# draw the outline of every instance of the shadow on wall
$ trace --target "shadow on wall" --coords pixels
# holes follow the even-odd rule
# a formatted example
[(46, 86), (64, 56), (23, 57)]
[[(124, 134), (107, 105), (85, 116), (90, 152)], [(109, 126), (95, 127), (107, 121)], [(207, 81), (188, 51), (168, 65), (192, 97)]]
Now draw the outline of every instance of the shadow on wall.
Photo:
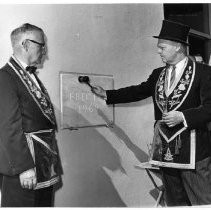
[[(60, 140), (60, 151), (64, 172), (62, 194), (62, 199), (65, 200), (64, 204), (58, 204), (55, 206), (84, 207), (124, 207), (126, 206), (120, 192), (116, 189), (110, 178), (103, 169), (105, 167), (112, 171), (119, 171), (126, 175), (124, 168), (122, 167), (120, 157), (118, 153), (103, 135), (101, 135), (95, 127), (90, 127), (77, 130), (63, 130), (59, 132), (58, 140)], [(109, 131), (115, 134), (126, 145), (129, 150), (133, 152), (136, 157), (140, 162), (144, 162), (148, 160), (148, 155), (132, 142), (125, 132), (121, 128), (116, 125), (109, 127)], [(74, 119), (78, 120), (83, 123), (89, 125), (90, 123), (83, 116), (75, 110), (66, 107), (66, 113)], [(98, 113), (107, 123), (109, 121), (102, 111), (98, 109)], [(60, 111), (56, 109), (56, 114), (60, 117)]]
[[(147, 153), (146, 153), (142, 150), (136, 145), (135, 145), (127, 135), (120, 127), (115, 124), (111, 127), (109, 127), (109, 130), (114, 133), (115, 133), (116, 136), (123, 141), (130, 151), (132, 151), (135, 156), (140, 163), (143, 162), (147, 162), (149, 157)], [(152, 188), (149, 193), (156, 201), (158, 197), (158, 191), (155, 189), (157, 188)], [(101, 110), (98, 110), (98, 114), (105, 120), (105, 122), (109, 123), (109, 120)], [(159, 171), (155, 170), (151, 169), (153, 170), (150, 170), (154, 175), (160, 179), (161, 179), (161, 175)], [(139, 170), (135, 165), (134, 167), (138, 170)], [(162, 204), (161, 202), (161, 206), (164, 206), (163, 202)], [(159, 186), (161, 188), (162, 186), (163, 185)], [(135, 102), (134, 104), (136, 104)]]
[[(132, 151), (136, 157), (140, 162), (146, 162), (148, 159), (148, 154), (146, 153), (142, 150), (136, 145), (134, 144), (128, 136), (120, 127), (115, 124), (111, 127), (109, 127), (109, 130), (113, 133), (120, 139), (123, 141), (128, 148), (128, 149)], [(106, 116), (102, 111), (98, 109), (98, 114), (103, 118), (105, 122), (109, 123), (109, 119)]]
[[(65, 175), (63, 181), (64, 185), (62, 189), (64, 194), (62, 196), (65, 200), (65, 206), (74, 207), (125, 207), (125, 205), (114, 186), (110, 178), (103, 169), (103, 166), (113, 171), (120, 170), (122, 174), (125, 172), (121, 165), (120, 158), (117, 152), (107, 140), (104, 136), (103, 136), (93, 127), (76, 130), (65, 130), (61, 132), (60, 141), (61, 139), (60, 152)], [(69, 114), (73, 119), (77, 119), (81, 122), (91, 124), (80, 114), (72, 109), (68, 109)]]
[[(114, 124), (113, 126), (109, 127), (110, 131), (114, 133), (115, 133), (116, 136), (123, 141), (126, 145), (134, 154), (139, 161), (140, 162), (144, 162), (148, 161), (149, 155), (142, 150), (131, 141), (131, 140), (127, 135), (118, 125)], [(115, 105), (115, 107), (138, 107), (146, 105), (152, 103), (152, 99), (150, 98), (145, 99), (140, 101), (130, 103), (122, 104)], [(102, 117), (107, 124), (109, 124), (109, 120), (105, 114), (100, 110), (98, 110), (98, 114)], [(158, 170), (149, 170), (154, 173), (157, 177), (161, 179), (161, 175), (156, 171)]]

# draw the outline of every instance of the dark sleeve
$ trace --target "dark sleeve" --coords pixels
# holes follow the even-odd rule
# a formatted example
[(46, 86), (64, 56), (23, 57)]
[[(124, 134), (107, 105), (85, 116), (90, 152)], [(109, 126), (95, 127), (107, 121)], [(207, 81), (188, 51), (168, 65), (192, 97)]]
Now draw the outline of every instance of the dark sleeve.
[(106, 91), (107, 99), (106, 103), (108, 104), (112, 104), (125, 103), (134, 102), (142, 100), (151, 96), (152, 96), (152, 91), (154, 90), (155, 84), (155, 77), (156, 79), (155, 73), (152, 73), (147, 80), (147, 81), (140, 83), (142, 84), (127, 87), (118, 89), (116, 90), (108, 90)]
[(22, 125), (22, 120), (18, 96), (17, 88), (15, 80), (6, 72), (0, 69), (0, 98), (1, 96), (0, 103), (0, 145), (1, 149), (0, 160), (0, 173), (10, 175), (14, 175), (19, 174), (29, 169), (34, 167), (33, 160), (30, 151), (28, 147), (26, 138), (23, 132)]
[(211, 68), (206, 67), (204, 66), (205, 69), (201, 69), (200, 88), (200, 99), (201, 103), (200, 106), (182, 111), (186, 120), (187, 124), (190, 129), (194, 129), (200, 127), (205, 124), (211, 121)]

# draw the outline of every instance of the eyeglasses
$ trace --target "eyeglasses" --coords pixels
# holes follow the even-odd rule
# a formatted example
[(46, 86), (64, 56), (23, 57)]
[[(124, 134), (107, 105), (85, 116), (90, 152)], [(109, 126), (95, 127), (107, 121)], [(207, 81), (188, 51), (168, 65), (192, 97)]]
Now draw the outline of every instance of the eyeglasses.
[(45, 47), (45, 43), (41, 43), (34, 40), (28, 39), (26, 40), (28, 40), (39, 45), (43, 48)]

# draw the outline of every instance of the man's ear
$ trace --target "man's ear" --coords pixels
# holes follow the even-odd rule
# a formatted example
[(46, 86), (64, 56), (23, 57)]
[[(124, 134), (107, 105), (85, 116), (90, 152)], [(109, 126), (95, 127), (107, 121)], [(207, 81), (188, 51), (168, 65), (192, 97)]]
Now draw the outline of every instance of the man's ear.
[(181, 48), (181, 44), (179, 43), (177, 43), (176, 46), (176, 51), (179, 52)]
[(25, 39), (22, 43), (23, 49), (27, 52), (29, 48), (29, 42), (26, 40)]

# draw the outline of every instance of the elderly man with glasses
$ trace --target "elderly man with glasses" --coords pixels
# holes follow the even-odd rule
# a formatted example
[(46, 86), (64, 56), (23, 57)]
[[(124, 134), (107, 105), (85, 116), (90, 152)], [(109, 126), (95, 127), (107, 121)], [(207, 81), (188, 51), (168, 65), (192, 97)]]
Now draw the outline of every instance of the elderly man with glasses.
[(58, 152), (55, 136), (56, 127), (56, 121), (52, 104), (46, 89), (37, 76), (36, 71), (37, 67), (42, 63), (46, 55), (45, 36), (43, 30), (36, 26), (26, 23), (12, 31), (11, 36), (11, 41), (13, 50), (13, 54), (6, 65), (0, 71), (0, 97), (1, 95), (0, 105), (0, 173), (3, 174), (1, 207), (48, 207), (52, 206), (53, 190), (53, 185), (59, 182), (61, 169), (59, 161)]

